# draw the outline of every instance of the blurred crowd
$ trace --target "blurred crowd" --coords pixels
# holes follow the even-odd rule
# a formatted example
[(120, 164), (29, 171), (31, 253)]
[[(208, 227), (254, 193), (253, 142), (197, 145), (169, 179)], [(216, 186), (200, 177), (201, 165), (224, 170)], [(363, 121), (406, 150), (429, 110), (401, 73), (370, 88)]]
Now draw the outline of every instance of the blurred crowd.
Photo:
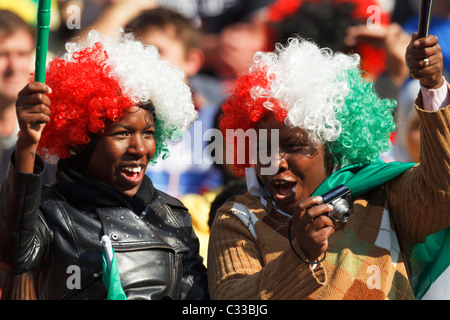
[[(276, 43), (284, 43), (294, 34), (317, 42), (321, 46), (348, 53), (358, 53), (361, 57), (361, 68), (367, 81), (372, 81), (381, 98), (396, 99), (396, 131), (391, 135), (392, 149), (382, 157), (387, 161), (419, 162), (418, 156), (420, 147), (418, 121), (414, 111), (414, 100), (419, 89), (418, 81), (410, 77), (404, 55), (412, 33), (417, 31), (420, 0), (165, 0), (53, 0), (50, 30), (49, 58), (63, 49), (66, 41), (80, 41), (93, 29), (110, 36), (120, 28), (127, 32), (132, 32), (143, 43), (157, 46), (162, 57), (182, 69), (191, 88), (199, 117), (186, 136), (169, 148), (171, 156), (148, 169), (147, 174), (152, 180), (156, 188), (178, 198), (189, 208), (195, 229), (201, 242), (200, 253), (206, 259), (209, 228), (215, 211), (229, 196), (247, 191), (244, 180), (234, 172), (232, 166), (213, 161), (224, 155), (221, 149), (207, 154), (206, 146), (220, 137), (208, 135), (208, 129), (217, 128), (221, 104), (233, 87), (237, 75), (249, 66), (256, 51), (272, 51)], [(14, 149), (18, 128), (15, 112), (15, 100), (18, 93), (29, 80), (34, 69), (35, 35), (37, 0), (0, 0), (0, 182), (3, 181), (9, 159)], [(443, 53), (445, 73), (450, 72), (450, 0), (434, 1), (430, 32), (438, 37)], [(34, 299), (33, 289), (26, 275), (18, 277), (0, 274), (0, 299)], [(52, 169), (56, 161), (49, 158), (47, 183), (52, 183)]]

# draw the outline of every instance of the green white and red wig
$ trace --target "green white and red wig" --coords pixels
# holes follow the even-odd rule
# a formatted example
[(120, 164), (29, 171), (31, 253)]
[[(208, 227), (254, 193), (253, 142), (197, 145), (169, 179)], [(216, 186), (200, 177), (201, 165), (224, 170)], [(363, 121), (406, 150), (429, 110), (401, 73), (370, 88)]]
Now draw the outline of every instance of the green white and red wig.
[(135, 105), (152, 104), (156, 112), (155, 127), (156, 152), (151, 162), (156, 162), (159, 156), (168, 156), (167, 141), (178, 139), (197, 117), (193, 103), (190, 89), (185, 82), (183, 72), (160, 58), (155, 46), (146, 46), (134, 39), (132, 35), (118, 32), (112, 37), (101, 37), (96, 31), (91, 31), (86, 42), (72, 42), (66, 44), (67, 53), (52, 60), (49, 64), (46, 75), (46, 82), (53, 90), (49, 96), (51, 100), (51, 120), (44, 129), (39, 147), (42, 155), (56, 155), (60, 158), (68, 158), (84, 149), (94, 136), (102, 133), (108, 121), (117, 121), (124, 117), (129, 109)]
[[(225, 137), (226, 129), (241, 130), (255, 129), (259, 120), (272, 115), (289, 126), (301, 128), (307, 133), (309, 139), (314, 143), (324, 145), (334, 158), (335, 167), (340, 167), (350, 164), (369, 162), (378, 158), (381, 153), (388, 150), (390, 145), (389, 137), (394, 128), (393, 110), (396, 104), (394, 100), (380, 99), (373, 89), (373, 84), (364, 80), (359, 69), (360, 58), (357, 54), (351, 55), (332, 52), (328, 49), (321, 49), (315, 44), (300, 38), (292, 38), (285, 47), (279, 44), (273, 53), (258, 52), (254, 58), (254, 63), (247, 72), (239, 77), (234, 91), (222, 106), (223, 114), (220, 120), (220, 127)], [(246, 164), (235, 164), (235, 169), (242, 174), (244, 169), (250, 165)]]

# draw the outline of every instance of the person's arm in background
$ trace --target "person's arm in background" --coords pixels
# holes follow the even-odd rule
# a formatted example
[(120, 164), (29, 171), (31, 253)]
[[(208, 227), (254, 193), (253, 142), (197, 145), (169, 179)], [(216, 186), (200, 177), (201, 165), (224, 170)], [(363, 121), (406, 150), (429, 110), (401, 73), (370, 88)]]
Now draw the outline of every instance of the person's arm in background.
[(101, 34), (107, 36), (111, 36), (118, 27), (125, 27), (126, 24), (145, 10), (156, 8), (159, 6), (158, 0), (112, 0), (100, 15), (90, 26), (82, 27), (77, 36), (81, 38), (86, 38), (88, 33), (92, 30), (95, 30)]

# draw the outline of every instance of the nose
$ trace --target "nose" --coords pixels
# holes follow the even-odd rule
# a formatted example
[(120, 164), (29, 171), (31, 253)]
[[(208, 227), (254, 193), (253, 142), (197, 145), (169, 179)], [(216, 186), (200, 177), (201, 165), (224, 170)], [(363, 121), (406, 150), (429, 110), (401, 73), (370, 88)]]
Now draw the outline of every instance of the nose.
[(281, 153), (280, 151), (277, 156), (277, 163), (276, 163), (278, 167), (278, 171), (282, 171), (290, 169), (289, 168), (289, 164), (287, 159), (286, 158), (287, 154), (285, 153)]
[(138, 134), (136, 134), (132, 136), (128, 150), (128, 153), (134, 155), (138, 157), (142, 157), (148, 153), (144, 139)]
[(286, 154), (281, 154), (283, 155), (280, 155), (279, 167), (284, 169), (288, 169), (289, 168), (289, 164), (287, 159), (286, 158)]

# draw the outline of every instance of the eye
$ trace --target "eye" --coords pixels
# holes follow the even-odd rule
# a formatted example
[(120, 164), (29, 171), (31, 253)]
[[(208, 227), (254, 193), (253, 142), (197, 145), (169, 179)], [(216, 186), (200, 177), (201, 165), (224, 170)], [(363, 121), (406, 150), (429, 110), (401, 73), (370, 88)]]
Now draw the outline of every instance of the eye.
[(295, 152), (299, 151), (304, 150), (304, 149), (309, 147), (309, 145), (300, 143), (291, 143), (286, 146), (286, 151), (289, 152)]
[(129, 132), (124, 130), (120, 131), (113, 132), (111, 135), (113, 136), (120, 137), (125, 137), (129, 136)]
[(28, 58), (31, 54), (31, 52), (25, 51), (20, 51), (19, 53), (18, 51), (18, 56), (21, 58)]
[(153, 129), (148, 129), (150, 130), (146, 130), (143, 132), (143, 136), (146, 137), (153, 137), (155, 133), (155, 130)]

